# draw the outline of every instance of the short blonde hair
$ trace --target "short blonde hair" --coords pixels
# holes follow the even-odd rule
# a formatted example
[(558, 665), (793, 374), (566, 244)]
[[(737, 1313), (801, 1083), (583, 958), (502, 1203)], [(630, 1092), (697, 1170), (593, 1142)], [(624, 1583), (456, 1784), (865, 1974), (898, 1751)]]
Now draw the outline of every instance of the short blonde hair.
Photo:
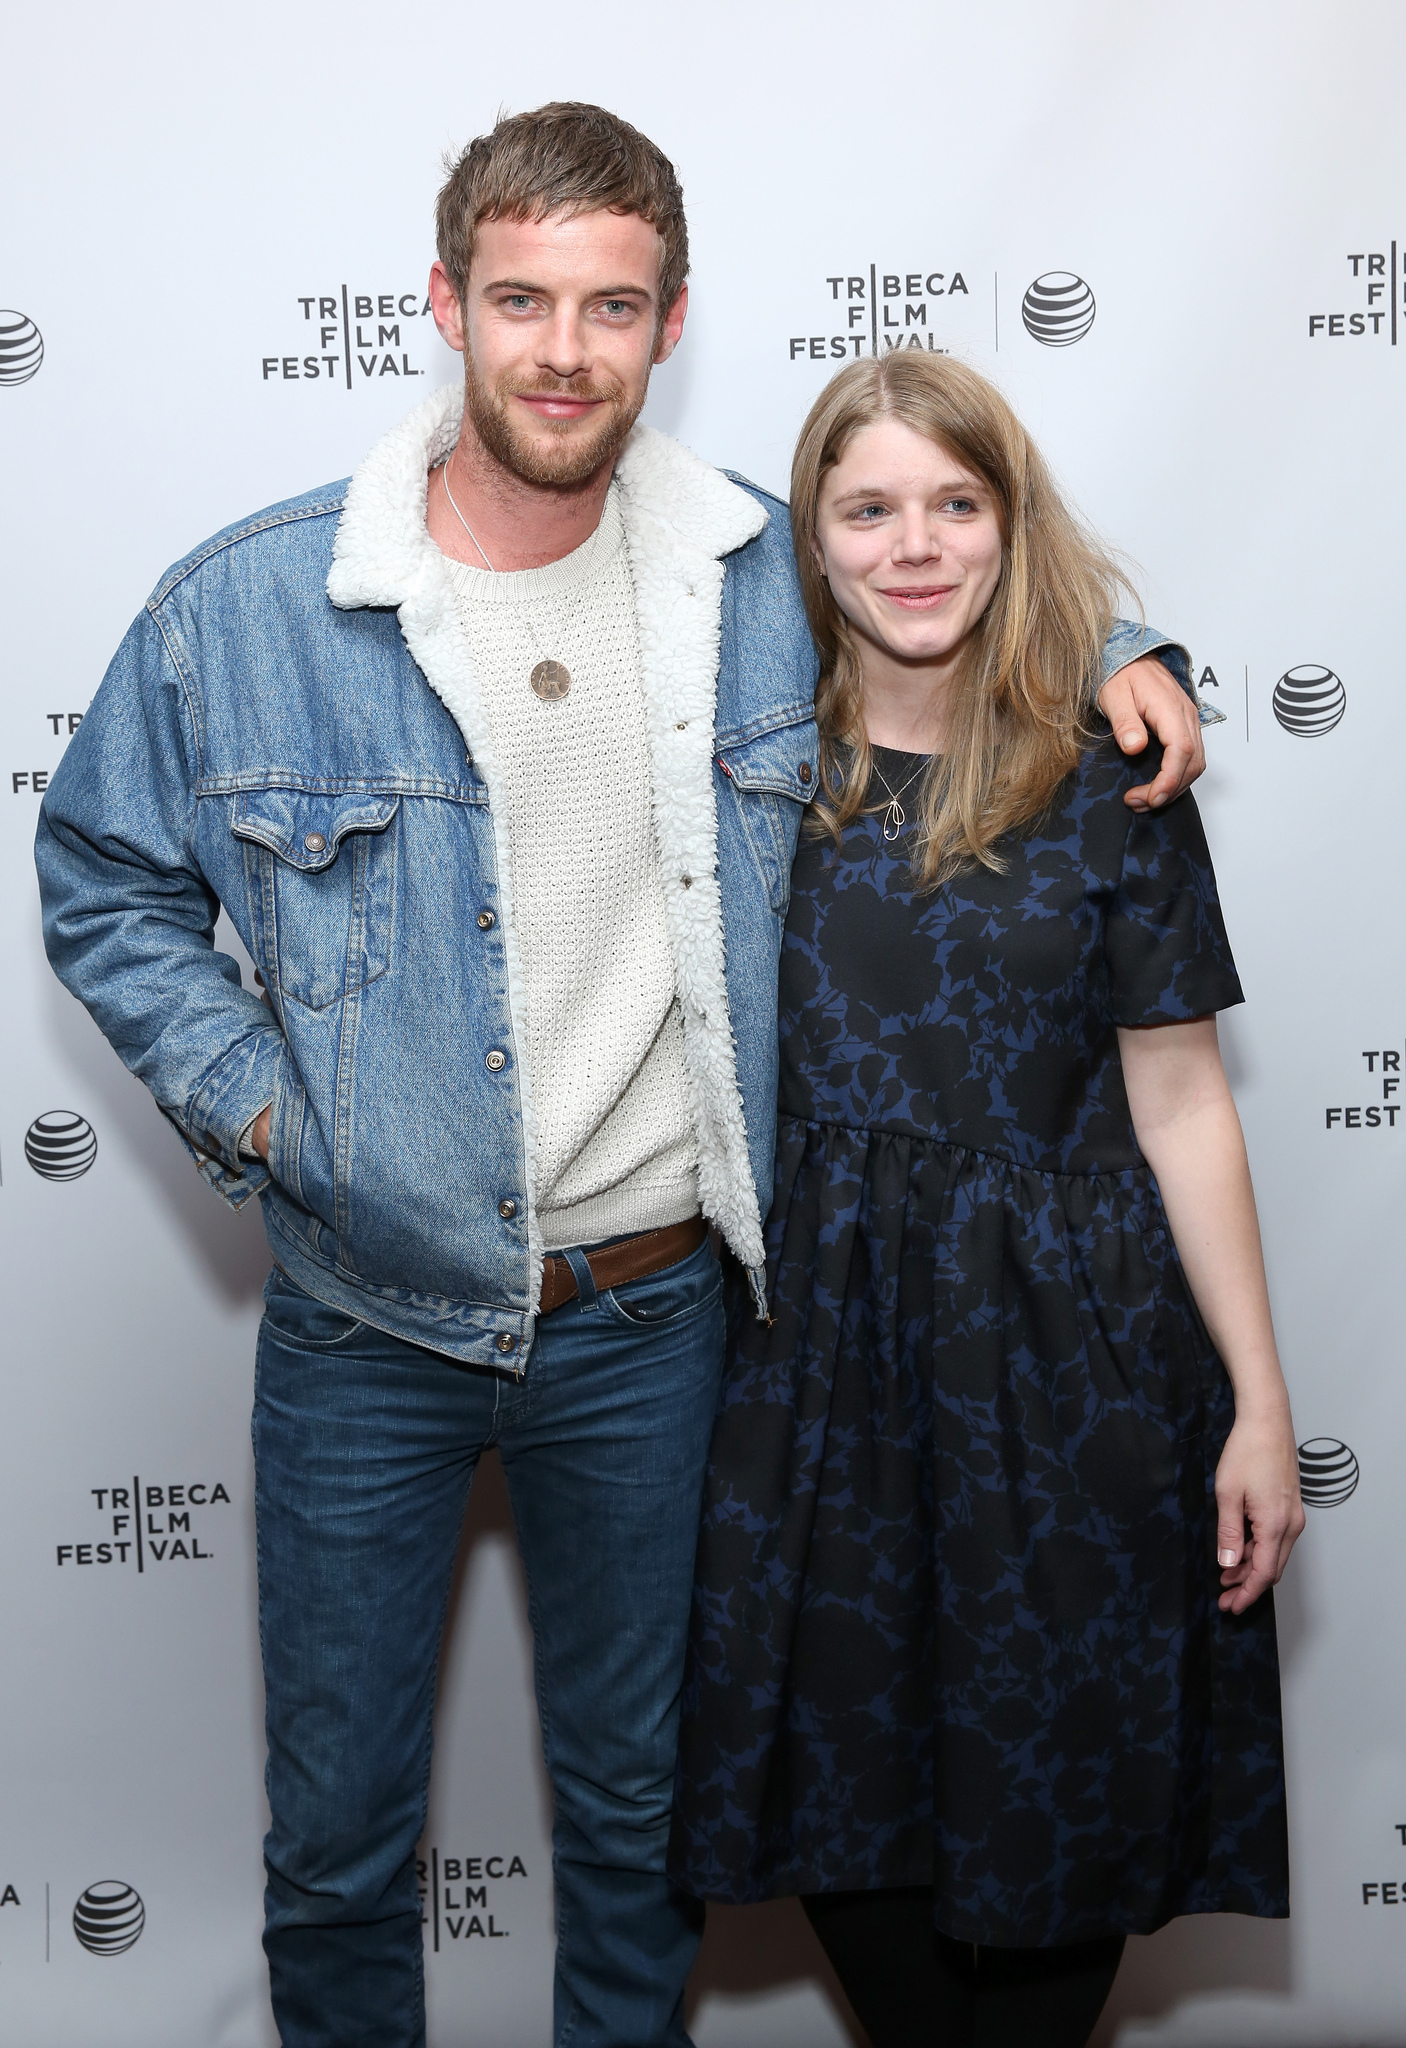
[(1101, 651), (1114, 615), (1116, 592), (1131, 587), (1118, 563), (1065, 505), (1035, 445), (1001, 394), (977, 372), (948, 356), (908, 351), (856, 361), (837, 373), (818, 398), (802, 428), (792, 467), (791, 514), (799, 581), (822, 669), (816, 700), (822, 765), (813, 815), (836, 836), (863, 808), (873, 766), (862, 712), (863, 677), (855, 639), (830, 590), (818, 551), (818, 504), (823, 479), (862, 427), (892, 418), (941, 447), (992, 490), (1004, 545), (997, 588), (971, 637), (952, 700), (947, 747), (923, 777), (914, 867), (921, 884), (933, 887), (973, 862), (998, 871), (1005, 865), (996, 847), (1001, 836), (1034, 823), (1090, 742), (1089, 714), (1101, 677)]
[(463, 303), (479, 223), (490, 219), (539, 220), (558, 212), (570, 215), (596, 210), (637, 215), (656, 229), (661, 239), (659, 321), (683, 289), (689, 269), (688, 240), (681, 185), (672, 163), (655, 144), (621, 118), (596, 105), (568, 102), (547, 104), (533, 111), (500, 118), (490, 134), (476, 138), (449, 167), (449, 175), (435, 202), (438, 255)]

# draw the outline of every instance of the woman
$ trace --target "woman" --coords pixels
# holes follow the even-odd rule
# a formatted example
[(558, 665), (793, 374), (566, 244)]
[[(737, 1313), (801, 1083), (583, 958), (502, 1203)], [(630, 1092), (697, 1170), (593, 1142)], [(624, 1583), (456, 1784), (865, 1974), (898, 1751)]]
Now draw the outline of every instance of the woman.
[(795, 865), (781, 969), (781, 1116), (768, 1244), (771, 1322), (738, 1322), (713, 1444), (693, 1617), (672, 1869), (699, 1896), (745, 1900), (798, 1892), (875, 2047), (1083, 2043), (1106, 1999), (1126, 1936), (1190, 1911), (1288, 1911), (1273, 1585), (1302, 1526), (1290, 1408), (1277, 1359), (1244, 1144), (1218, 1054), (1214, 1012), (1242, 1000), (1194, 802), (1139, 817), (1122, 800), (1148, 764), (1125, 762), (1088, 709), (1119, 575), (1062, 503), (1038, 454), (996, 390), (960, 363), (916, 352), (852, 364), (827, 387), (806, 421), (793, 467), (792, 514), (799, 571), (822, 663), (820, 792)]

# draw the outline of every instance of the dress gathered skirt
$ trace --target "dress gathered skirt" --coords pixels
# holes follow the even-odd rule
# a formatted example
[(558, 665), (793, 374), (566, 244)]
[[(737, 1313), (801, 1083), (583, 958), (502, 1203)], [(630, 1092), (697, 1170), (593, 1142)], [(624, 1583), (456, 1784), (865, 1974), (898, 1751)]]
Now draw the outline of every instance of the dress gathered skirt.
[[(1235, 1415), (1229, 1382), (1191, 1300), (1153, 1175), (1136, 1146), (1117, 1050), (1117, 1027), (1184, 1021), (1241, 1000), (1195, 805), (1138, 818), (1121, 796), (1150, 770), (1095, 745), (1038, 828), (1007, 847), (1004, 873), (980, 870), (928, 893), (914, 887), (907, 841), (886, 841), (876, 814), (799, 851), (783, 949), (781, 1118), (768, 1244), (769, 1323), (738, 1305), (709, 1465), (685, 1686), (671, 1874), (694, 1894), (718, 1899), (932, 1884), (937, 1927), (958, 1941), (1035, 1947), (1155, 1928), (1179, 1913), (1287, 1913), (1287, 1858), (1277, 1659), (1271, 1595), (1237, 1618), (1219, 1610), (1214, 1469)], [(907, 757), (879, 754), (894, 787)]]

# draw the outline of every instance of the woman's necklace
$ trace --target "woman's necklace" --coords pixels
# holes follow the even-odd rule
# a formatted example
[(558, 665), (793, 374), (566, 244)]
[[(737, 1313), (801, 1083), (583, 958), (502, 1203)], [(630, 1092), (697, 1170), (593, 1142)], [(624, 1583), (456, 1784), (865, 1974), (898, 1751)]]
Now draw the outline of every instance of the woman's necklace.
[[(567, 667), (557, 660), (542, 658), (534, 665), (529, 676), (530, 685), (536, 695), (544, 701), (557, 701), (565, 697), (571, 689), (572, 677)], [(449, 504), (490, 573), (498, 574), (454, 500), (448, 478), (449, 459), (445, 458), (440, 473)], [(524, 605), (521, 610), (537, 653), (542, 656), (542, 648), (530, 612)], [(593, 533), (593, 555), (595, 537)]]
[(899, 837), (907, 822), (907, 815), (900, 799), (922, 775), (928, 764), (926, 758), (896, 793), (892, 790), (871, 750), (871, 765), (890, 801), (881, 813), (882, 821), (882, 836), (886, 842), (892, 842)]

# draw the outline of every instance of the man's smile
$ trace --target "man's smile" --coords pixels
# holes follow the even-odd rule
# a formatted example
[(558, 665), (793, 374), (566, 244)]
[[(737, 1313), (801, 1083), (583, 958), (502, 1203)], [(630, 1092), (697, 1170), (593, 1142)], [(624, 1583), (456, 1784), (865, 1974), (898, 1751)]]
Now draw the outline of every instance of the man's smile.
[(573, 420), (584, 416), (605, 402), (599, 399), (583, 399), (543, 394), (516, 394), (519, 402), (544, 419)]

